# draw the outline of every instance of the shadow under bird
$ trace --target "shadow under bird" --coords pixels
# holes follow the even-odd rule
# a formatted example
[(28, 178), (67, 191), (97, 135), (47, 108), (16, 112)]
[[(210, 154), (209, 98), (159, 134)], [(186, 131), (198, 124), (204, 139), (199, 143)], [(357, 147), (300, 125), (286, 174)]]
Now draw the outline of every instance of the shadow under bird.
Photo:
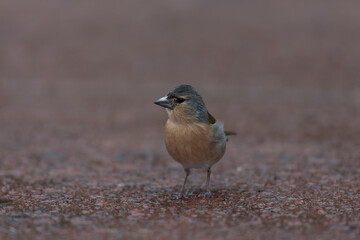
[(183, 165), (186, 175), (181, 190), (181, 196), (183, 196), (185, 187), (191, 168), (202, 168), (207, 169), (206, 194), (210, 196), (209, 184), (211, 172), (211, 167), (221, 159), (225, 153), (227, 138), (228, 135), (236, 135), (236, 133), (228, 131), (224, 131), (223, 123), (216, 120), (207, 110), (202, 98), (192, 86), (188, 85), (180, 85), (173, 89), (165, 96), (154, 102), (156, 104), (165, 108), (168, 115), (168, 119), (165, 126), (165, 143), (168, 153), (178, 162)]

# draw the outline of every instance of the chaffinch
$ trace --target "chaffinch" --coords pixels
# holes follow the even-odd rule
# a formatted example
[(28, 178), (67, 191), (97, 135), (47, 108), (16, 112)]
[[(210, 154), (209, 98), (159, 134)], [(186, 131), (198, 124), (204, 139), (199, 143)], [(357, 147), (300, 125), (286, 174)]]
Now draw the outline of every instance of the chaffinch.
[(192, 86), (188, 85), (180, 85), (173, 89), (165, 96), (153, 102), (165, 108), (169, 117), (165, 126), (165, 141), (166, 149), (173, 159), (182, 164), (186, 175), (181, 190), (180, 196), (183, 196), (185, 187), (191, 168), (207, 168), (206, 194), (210, 196), (209, 185), (211, 171), (211, 167), (221, 159), (225, 152), (226, 144), (228, 135), (235, 135), (235, 132), (224, 131), (223, 123), (216, 120), (207, 110), (202, 98)]

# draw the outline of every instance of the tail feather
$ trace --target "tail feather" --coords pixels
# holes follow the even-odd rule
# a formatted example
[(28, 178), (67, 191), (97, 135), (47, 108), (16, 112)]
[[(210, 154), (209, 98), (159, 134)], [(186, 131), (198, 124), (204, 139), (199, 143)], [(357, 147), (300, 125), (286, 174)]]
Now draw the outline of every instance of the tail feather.
[(238, 135), (237, 134), (236, 132), (228, 131), (224, 131), (226, 136), (234, 135)]
[(233, 135), (237, 135), (237, 133), (236, 132), (228, 131), (224, 131), (226, 137), (226, 141), (228, 141), (227, 135), (228, 136)]

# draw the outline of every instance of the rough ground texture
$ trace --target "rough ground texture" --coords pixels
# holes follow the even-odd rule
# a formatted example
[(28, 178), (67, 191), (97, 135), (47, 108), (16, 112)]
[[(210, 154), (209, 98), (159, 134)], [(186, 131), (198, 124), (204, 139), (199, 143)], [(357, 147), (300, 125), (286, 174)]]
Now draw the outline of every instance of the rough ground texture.
[[(359, 1), (190, 1), (62, 1), (18, 0), (0, 2), (0, 239), (288, 239), (358, 239), (360, 231), (360, 27)], [(237, 131), (238, 135), (230, 139), (225, 156), (213, 169), (211, 184), (213, 195), (209, 198), (201, 197), (206, 176), (205, 171), (193, 171), (189, 179), (186, 199), (176, 199), (185, 173), (181, 167), (168, 156), (163, 143), (163, 127), (167, 117), (164, 110), (152, 102), (180, 83), (193, 84), (203, 96), (210, 112), (225, 123), (226, 129)]]

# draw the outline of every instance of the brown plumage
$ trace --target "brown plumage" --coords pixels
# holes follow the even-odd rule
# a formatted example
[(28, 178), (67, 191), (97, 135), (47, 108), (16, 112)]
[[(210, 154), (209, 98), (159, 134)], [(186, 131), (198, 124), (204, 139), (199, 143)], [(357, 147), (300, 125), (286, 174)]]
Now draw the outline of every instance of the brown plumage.
[(180, 85), (168, 93), (165, 97), (159, 99), (154, 103), (166, 108), (169, 118), (166, 123), (165, 128), (165, 143), (167, 150), (172, 157), (184, 167), (186, 174), (184, 182), (181, 191), (181, 195), (183, 195), (184, 190), (187, 179), (190, 173), (190, 168), (203, 168), (207, 169), (207, 175), (206, 190), (209, 195), (209, 183), (212, 166), (221, 159), (225, 152), (227, 135), (235, 135), (235, 132), (224, 131), (223, 127), (223, 123), (217, 121), (207, 110), (201, 96), (196, 92), (194, 88), (189, 85)]

